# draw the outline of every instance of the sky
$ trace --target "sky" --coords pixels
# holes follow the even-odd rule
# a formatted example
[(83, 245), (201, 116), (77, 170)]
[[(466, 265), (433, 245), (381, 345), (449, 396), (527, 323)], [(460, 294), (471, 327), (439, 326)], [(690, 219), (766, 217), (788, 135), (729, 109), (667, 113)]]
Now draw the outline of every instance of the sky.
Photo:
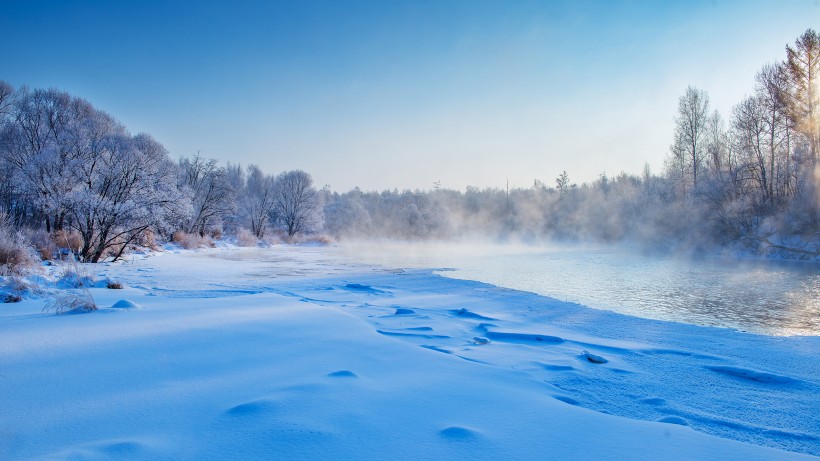
[(536, 178), (551, 186), (564, 169), (574, 183), (593, 181), (601, 174), (640, 173), (645, 164), (660, 173), (672, 141), (677, 100), (689, 84), (706, 91), (713, 107), (728, 121), (732, 106), (754, 90), (754, 75), (763, 65), (785, 59), (785, 48), (807, 29), (820, 27), (820, 0), (762, 1), (480, 1), (190, 1), (53, 1), (3, 0), (0, 6), (0, 78), (15, 87), (58, 88), (85, 99), (120, 120), (133, 133), (148, 132), (167, 148), (172, 158), (198, 155), (243, 165), (256, 164), (271, 174), (299, 168), (311, 174), (317, 186), (339, 190), (430, 189), (436, 181), (446, 188), (529, 187)]

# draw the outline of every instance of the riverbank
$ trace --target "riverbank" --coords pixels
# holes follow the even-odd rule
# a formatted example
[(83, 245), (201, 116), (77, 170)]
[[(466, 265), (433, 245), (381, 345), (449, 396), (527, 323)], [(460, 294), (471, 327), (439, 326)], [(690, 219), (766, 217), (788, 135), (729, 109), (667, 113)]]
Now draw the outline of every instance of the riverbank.
[[(90, 289), (101, 310), (85, 314), (56, 316), (42, 313), (44, 298), (0, 306), (0, 457), (14, 459), (85, 457), (95, 459), (514, 459), (543, 456), (565, 459), (804, 459), (798, 452), (820, 454), (820, 419), (816, 414), (820, 342), (817, 337), (769, 337), (630, 317), (474, 282), (446, 279), (425, 270), (405, 270), (342, 262), (324, 248), (274, 247), (262, 258), (254, 250), (222, 249), (134, 258), (124, 263), (91, 266), (93, 278), (121, 281), (124, 290)], [(124, 299), (138, 306), (125, 309), (109, 308)]]

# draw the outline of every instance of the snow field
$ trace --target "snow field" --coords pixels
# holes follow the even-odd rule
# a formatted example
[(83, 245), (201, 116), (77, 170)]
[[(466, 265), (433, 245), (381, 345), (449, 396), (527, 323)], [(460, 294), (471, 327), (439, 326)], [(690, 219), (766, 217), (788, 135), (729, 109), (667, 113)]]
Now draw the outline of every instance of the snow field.
[[(394, 271), (338, 263), (321, 248), (287, 248), (274, 260), (252, 260), (230, 250), (170, 254), (101, 267), (98, 272), (124, 282), (125, 290), (90, 289), (102, 310), (88, 314), (55, 316), (39, 313), (44, 300), (32, 299), (0, 308), (0, 459), (550, 459), (816, 459), (783, 449), (818, 454), (817, 338), (773, 338), (631, 318), (478, 283), (446, 279), (424, 271)], [(137, 307), (108, 308), (119, 303)]]

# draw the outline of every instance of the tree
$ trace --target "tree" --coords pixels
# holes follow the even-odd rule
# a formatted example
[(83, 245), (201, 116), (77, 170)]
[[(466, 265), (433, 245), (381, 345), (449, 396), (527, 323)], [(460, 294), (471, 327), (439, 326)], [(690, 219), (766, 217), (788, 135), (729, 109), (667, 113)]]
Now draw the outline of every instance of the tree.
[(570, 187), (570, 182), (569, 177), (565, 169), (555, 180), (556, 184), (556, 188), (559, 192), (559, 193), (563, 194), (569, 191)]
[(312, 184), (312, 177), (307, 173), (300, 170), (295, 170), (280, 174), (276, 179), (276, 201), (275, 208), (279, 218), (284, 226), (289, 237), (293, 237), (296, 233), (313, 231), (320, 223), (320, 206), (317, 193)]
[(5, 116), (11, 111), (14, 92), (13, 86), (4, 81), (0, 80), (0, 122), (2, 122)]
[(709, 117), (706, 124), (705, 143), (706, 155), (710, 169), (714, 176), (719, 178), (722, 174), (723, 170), (727, 165), (729, 152), (728, 145), (729, 144), (724, 121), (719, 112), (716, 109)]
[(678, 113), (675, 119), (675, 138), (671, 151), (677, 163), (681, 168), (684, 175), (690, 174), (692, 179), (692, 188), (697, 189), (702, 164), (707, 153), (705, 142), (709, 113), (709, 99), (705, 91), (689, 86), (679, 100)]
[(774, 205), (775, 198), (779, 195), (784, 196), (788, 192), (790, 175), (789, 166), (790, 148), (789, 144), (791, 128), (787, 114), (786, 95), (788, 88), (787, 76), (784, 66), (776, 65), (766, 65), (756, 76), (756, 96), (762, 110), (763, 124), (765, 131), (765, 162), (768, 167), (768, 182), (764, 181), (768, 189), (764, 192), (764, 196), (768, 198), (770, 205)]
[(734, 107), (734, 113), (733, 126), (738, 150), (745, 160), (748, 170), (752, 173), (752, 177), (757, 184), (756, 188), (761, 194), (764, 202), (768, 200), (769, 183), (771, 179), (768, 167), (766, 141), (767, 129), (765, 121), (765, 110), (759, 98), (753, 96), (749, 96)]
[(215, 159), (206, 160), (197, 155), (193, 159), (181, 158), (179, 162), (181, 183), (191, 191), (193, 212), (184, 230), (189, 233), (197, 232), (200, 236), (204, 236), (207, 229), (222, 222), (222, 218), (233, 210), (234, 202), (234, 191), (227, 179), (227, 170), (223, 167), (219, 167)]
[(248, 165), (247, 172), (247, 177), (245, 183), (245, 188), (242, 195), (242, 205), (245, 211), (245, 216), (250, 225), (252, 233), (259, 239), (263, 238), (268, 227), (269, 222), (275, 217), (274, 212), (277, 201), (275, 180), (271, 175), (263, 173), (261, 169), (256, 165)]
[(789, 85), (789, 90), (786, 94), (789, 114), (795, 124), (796, 130), (805, 137), (812, 166), (816, 165), (820, 154), (820, 88), (818, 84), (820, 80), (820, 35), (810, 28), (795, 41), (794, 47), (786, 46), (787, 58), (785, 64), (785, 69)]
[(114, 259), (119, 258), (130, 243), (142, 236), (143, 232), (152, 227), (162, 230), (169, 228), (169, 223), (180, 219), (190, 212), (190, 200), (176, 186), (177, 172), (164, 147), (148, 135), (140, 134), (132, 137), (123, 131), (112, 134), (105, 139), (105, 145), (93, 160), (97, 167), (63, 199), (64, 207), (70, 217), (70, 226), (81, 234), (84, 242), (80, 254), (81, 260), (98, 263), (112, 249)]

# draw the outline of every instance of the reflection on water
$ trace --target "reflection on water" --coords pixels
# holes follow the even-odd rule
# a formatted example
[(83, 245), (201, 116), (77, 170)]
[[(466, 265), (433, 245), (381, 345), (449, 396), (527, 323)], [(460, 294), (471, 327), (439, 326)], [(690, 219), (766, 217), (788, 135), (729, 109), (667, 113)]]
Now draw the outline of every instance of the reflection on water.
[(597, 308), (648, 318), (730, 328), (769, 335), (820, 335), (820, 270), (817, 265), (799, 263), (749, 262), (703, 259), (697, 260), (641, 255), (610, 249), (549, 249), (526, 247), (483, 247), (448, 245), (346, 245), (340, 245), (340, 251), (349, 258), (396, 267), (453, 267), (455, 271), (441, 272), (444, 276), (480, 281), (504, 287), (528, 291)]

